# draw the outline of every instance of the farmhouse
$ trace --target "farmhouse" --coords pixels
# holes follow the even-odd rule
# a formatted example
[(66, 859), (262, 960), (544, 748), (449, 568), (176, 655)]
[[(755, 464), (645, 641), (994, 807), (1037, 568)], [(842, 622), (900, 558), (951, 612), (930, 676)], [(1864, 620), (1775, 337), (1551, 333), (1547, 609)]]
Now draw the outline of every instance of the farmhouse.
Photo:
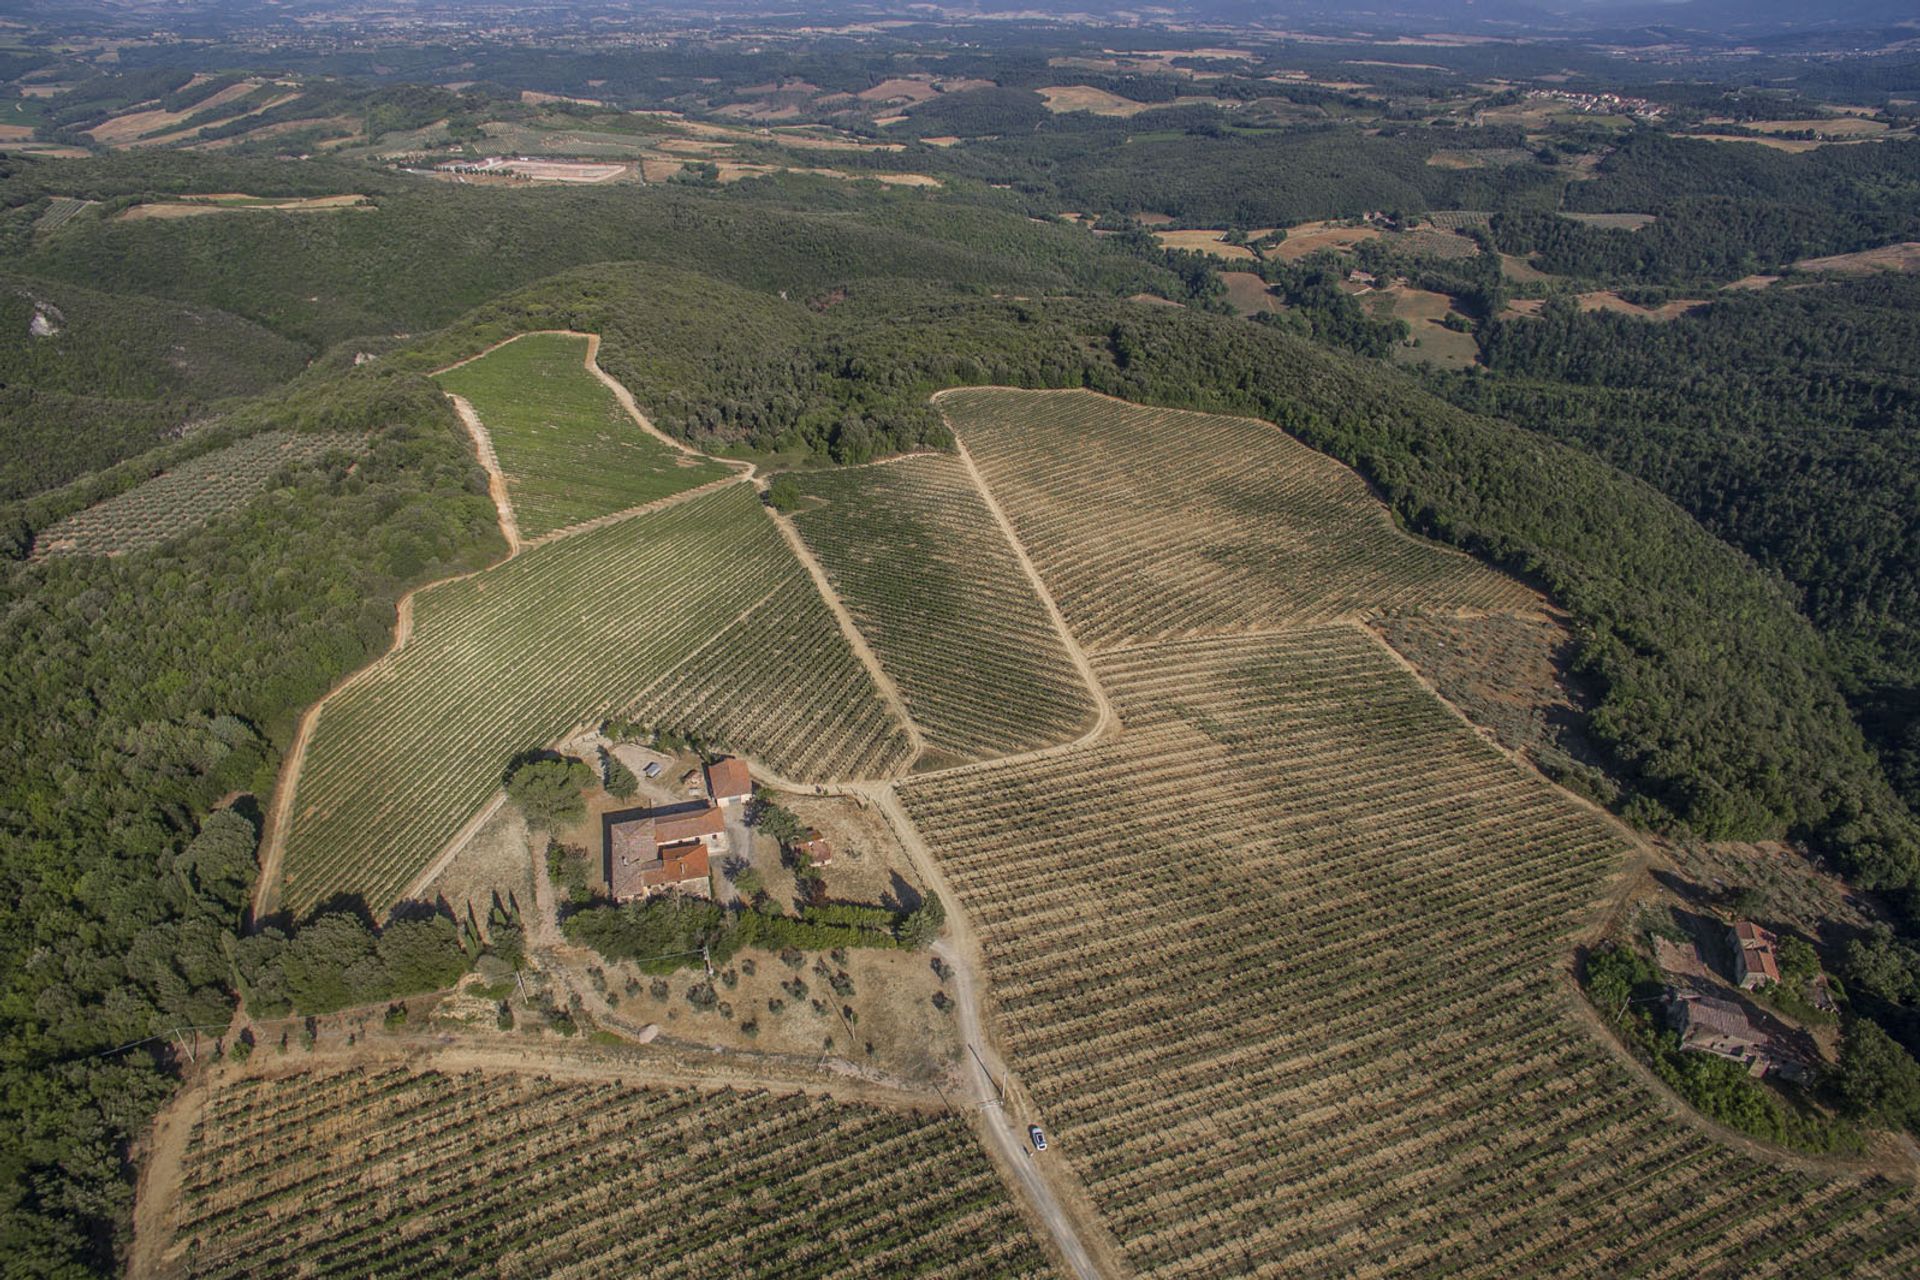
[(710, 892), (710, 855), (715, 852), (724, 853), (728, 844), (721, 809), (707, 804), (610, 815), (606, 827), (605, 873), (611, 897), (617, 902), (646, 897), (658, 892), (674, 891), (705, 896)]
[(1777, 941), (1772, 933), (1750, 922), (1740, 920), (1731, 927), (1730, 934), (1734, 955), (1735, 978), (1741, 987), (1751, 989), (1781, 981), (1775, 952)]
[(742, 804), (751, 796), (752, 786), (749, 771), (744, 761), (734, 757), (721, 757), (707, 766), (707, 776), (710, 799), (717, 805), (728, 806)]
[(802, 839), (792, 845), (796, 856), (804, 857), (815, 867), (824, 867), (832, 862), (832, 849), (830, 843), (822, 837), (817, 829), (809, 828)]
[(1760, 1075), (1772, 1064), (1765, 1033), (1751, 1023), (1744, 1011), (1736, 1003), (1670, 988), (1665, 995), (1668, 1022), (1679, 1035), (1682, 1049), (1709, 1053), (1746, 1065), (1750, 1073)]

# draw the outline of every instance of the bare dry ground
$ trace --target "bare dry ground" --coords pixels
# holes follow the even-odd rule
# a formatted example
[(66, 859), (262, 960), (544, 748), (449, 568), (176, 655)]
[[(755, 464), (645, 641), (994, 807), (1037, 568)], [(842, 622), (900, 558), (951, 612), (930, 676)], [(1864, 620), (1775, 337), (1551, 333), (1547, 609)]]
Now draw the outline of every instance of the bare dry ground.
[(1258, 255), (1245, 245), (1227, 244), (1224, 239), (1225, 232), (1212, 230), (1163, 230), (1152, 233), (1164, 248), (1204, 253), (1227, 260), (1257, 261)]
[(1377, 228), (1344, 226), (1334, 222), (1316, 221), (1287, 228), (1287, 237), (1269, 254), (1285, 261), (1294, 261), (1322, 249), (1346, 249), (1366, 240), (1377, 238), (1382, 234)]
[(1648, 213), (1595, 213), (1563, 212), (1560, 216), (1597, 228), (1637, 231), (1656, 221), (1658, 216)]
[(1397, 345), (1393, 351), (1394, 360), (1404, 363), (1431, 363), (1444, 368), (1463, 368), (1478, 362), (1478, 347), (1472, 333), (1448, 329), (1441, 320), (1453, 311), (1452, 300), (1447, 295), (1395, 284), (1375, 295), (1389, 301), (1391, 314), (1409, 325), (1410, 335), (1419, 345)]
[(1282, 305), (1259, 275), (1246, 271), (1226, 271), (1221, 274), (1229, 303), (1244, 316), (1266, 311), (1282, 310)]
[(134, 205), (119, 215), (119, 220), (174, 219), (224, 213), (260, 212), (335, 212), (345, 210), (371, 211), (374, 207), (365, 195), (354, 193), (333, 196), (273, 199), (231, 194), (190, 197), (175, 201), (158, 201)]
[(1831, 272), (1843, 274), (1865, 274), (1877, 271), (1920, 271), (1920, 242), (1904, 242), (1863, 251), (1801, 260), (1791, 265), (1797, 270), (1808, 272)]

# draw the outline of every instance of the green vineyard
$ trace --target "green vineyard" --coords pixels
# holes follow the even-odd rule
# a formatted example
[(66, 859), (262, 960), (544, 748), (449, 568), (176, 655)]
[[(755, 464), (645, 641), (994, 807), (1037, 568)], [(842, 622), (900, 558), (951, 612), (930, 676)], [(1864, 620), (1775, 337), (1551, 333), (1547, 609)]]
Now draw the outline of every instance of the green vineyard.
[(1071, 1161), (1141, 1276), (1910, 1275), (1920, 1264), (1920, 1213), (1910, 1189), (1879, 1180), (1805, 1175), (1734, 1151), (1676, 1117), (1574, 1017), (1565, 972), (1574, 929), (1624, 851), (1613, 831), (1477, 739), (1355, 625), (1325, 625), (1276, 636), (1170, 642), (1095, 659), (1126, 732), (1114, 741), (1064, 756), (902, 784), (899, 791), (981, 932), (1003, 1037), (1063, 1159)]
[(886, 776), (905, 765), (909, 741), (748, 485), (739, 483), (537, 548), (490, 569), (419, 594), (409, 643), (336, 695), (319, 716), (297, 784), (284, 860), (286, 906), (300, 912), (338, 893), (360, 894), (376, 911), (390, 904), (495, 792), (512, 757), (615, 713), (688, 729), (798, 780)]
[(822, 563), (857, 624), (900, 689), (909, 711), (935, 749), (968, 759), (1007, 754), (1074, 738), (1093, 720), (1094, 704), (1041, 603), (964, 467), (955, 458), (928, 456), (862, 468), (801, 476), (801, 490), (815, 501), (796, 513), (793, 521)]
[(536, 332), (437, 376), (444, 389), (469, 401), (487, 430), (499, 461), (522, 536), (530, 538), (698, 486), (726, 474), (724, 466), (677, 451), (644, 431), (622, 408), (609, 388), (583, 366), (588, 347), (586, 337)]
[(347, 433), (267, 431), (184, 461), (169, 471), (48, 526), (35, 540), (34, 554), (120, 555), (144, 550), (191, 531), (240, 508), (266, 491), (281, 469), (315, 461), (332, 452), (353, 453), (364, 448), (365, 438)]
[(1525, 588), (1457, 553), (1422, 544), (1400, 533), (1357, 475), (1269, 425), (1237, 418), (1134, 406), (1088, 393), (972, 389), (944, 394), (939, 404), (1006, 512), (1081, 644), (1090, 648), (1203, 633), (1433, 608), (1505, 609), (1526, 607), (1532, 597)]
[(238, 1083), (216, 1093), (191, 1136), (172, 1229), (188, 1277), (225, 1277), (517, 1275), (660, 1278), (953, 1277), (957, 1280), (1008, 1280), (1053, 1274), (964, 1120), (951, 1113), (929, 1114), (809, 1097), (430, 1073), (392, 1069), (308, 1074)]

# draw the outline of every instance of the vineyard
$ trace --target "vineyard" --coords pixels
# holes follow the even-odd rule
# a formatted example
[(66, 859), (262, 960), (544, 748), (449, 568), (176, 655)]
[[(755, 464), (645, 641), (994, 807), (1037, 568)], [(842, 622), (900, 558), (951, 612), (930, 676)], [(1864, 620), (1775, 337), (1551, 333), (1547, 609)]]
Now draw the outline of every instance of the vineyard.
[(298, 912), (341, 892), (361, 894), (375, 910), (387, 906), (497, 790), (505, 767), (521, 751), (557, 741), (577, 726), (617, 713), (696, 732), (798, 780), (887, 775), (904, 766), (909, 742), (749, 487), (744, 482), (540, 546), (489, 570), (420, 593), (409, 643), (329, 701), (317, 721), (295, 792), (286, 850), (284, 904)]
[(961, 757), (989, 757), (1072, 739), (1088, 726), (1094, 714), (1092, 700), (1042, 605), (963, 465), (948, 456), (925, 456), (886, 465), (804, 475), (800, 487), (815, 502), (794, 514), (794, 523), (819, 558), (858, 625), (897, 684), (908, 709), (934, 748)]
[(301, 433), (269, 430), (183, 462), (169, 471), (46, 527), (35, 540), (34, 554), (118, 555), (149, 549), (236, 510), (267, 490), (282, 469), (316, 461), (331, 452), (354, 452), (364, 447), (364, 437), (343, 433)]
[(196, 1277), (534, 1275), (563, 1277), (1039, 1277), (1052, 1272), (963, 1118), (808, 1097), (413, 1072), (321, 1072), (237, 1083), (216, 1093), (191, 1137), (173, 1223), (179, 1273)]
[(1218, 631), (1307, 623), (1357, 615), (1440, 609), (1524, 609), (1532, 598), (1526, 588), (1459, 555), (1405, 537), (1356, 474), (1263, 423), (1214, 415), (1133, 406), (1089, 393), (972, 389), (943, 394), (940, 406), (980, 468), (1080, 642), (1090, 648)]
[(437, 376), (444, 389), (468, 400), (487, 429), (506, 481), (521, 534), (530, 538), (698, 486), (726, 474), (722, 465), (677, 451), (646, 432), (625, 413), (609, 388), (585, 368), (587, 338), (538, 332), (525, 336)]
[(1062, 1158), (1072, 1163), (1139, 1274), (1156, 1276), (1913, 1274), (1920, 1265), (1920, 1214), (1909, 1189), (1877, 1180), (1795, 1173), (1733, 1150), (1672, 1116), (1641, 1080), (1574, 1020), (1563, 974), (1575, 929), (1624, 851), (1613, 831), (1479, 741), (1355, 625), (1326, 625), (1273, 636), (1215, 638), (1133, 648), (1094, 659), (1127, 732), (1081, 752), (900, 784), (910, 816), (934, 848), (982, 938), (1002, 1037)]

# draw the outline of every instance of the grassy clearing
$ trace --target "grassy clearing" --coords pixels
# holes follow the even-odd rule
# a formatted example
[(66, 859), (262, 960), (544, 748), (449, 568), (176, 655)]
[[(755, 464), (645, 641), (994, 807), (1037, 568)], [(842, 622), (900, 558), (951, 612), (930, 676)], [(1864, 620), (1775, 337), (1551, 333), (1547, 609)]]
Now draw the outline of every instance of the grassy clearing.
[(963, 1118), (799, 1095), (723, 1092), (386, 1069), (314, 1072), (234, 1083), (216, 1093), (192, 1135), (173, 1223), (183, 1274), (195, 1277), (530, 1275), (561, 1274), (764, 1277), (1040, 1277), (1053, 1273)]
[(169, 471), (46, 527), (35, 540), (34, 555), (119, 555), (151, 548), (236, 510), (267, 490), (281, 470), (315, 461), (332, 452), (357, 452), (365, 443), (364, 438), (346, 433), (300, 433), (271, 430), (188, 460)]
[(529, 334), (438, 377), (443, 388), (470, 401), (491, 436), (523, 536), (531, 538), (602, 515), (640, 505), (719, 478), (727, 469), (674, 449), (642, 430), (623, 410), (608, 387), (584, 368), (587, 339), (557, 334)]
[(1073, 1164), (1139, 1276), (1418, 1274), (1507, 1275), (1697, 1274), (1711, 1262), (1728, 1274), (1910, 1274), (1920, 1262), (1920, 1218), (1910, 1189), (1876, 1180), (1797, 1173), (1727, 1148), (1667, 1112), (1644, 1081), (1572, 1018), (1562, 978), (1574, 934), (1625, 850), (1613, 831), (1484, 745), (1355, 627), (1335, 625), (1270, 636), (1171, 642), (1094, 659), (1127, 732), (1085, 752), (902, 785), (903, 798), (983, 936), (1002, 1035), (1060, 1158)]
[(296, 791), (285, 855), (285, 905), (298, 912), (340, 893), (358, 893), (376, 910), (389, 905), (497, 790), (503, 770), (518, 752), (560, 740), (572, 729), (614, 714), (691, 730), (801, 780), (885, 775), (904, 764), (908, 743), (802, 569), (743, 483), (539, 547), (488, 571), (420, 593), (410, 642), (327, 705), (317, 721)]
[(1357, 475), (1266, 424), (1239, 418), (1133, 406), (1088, 393), (977, 389), (943, 395), (940, 406), (974, 457), (1081, 643), (1101, 647), (1221, 629), (1294, 624), (1369, 613), (1387, 614), (1443, 607), (1490, 609), (1527, 606), (1531, 593), (1465, 557), (1418, 542), (1400, 533)]
[(799, 487), (812, 501), (794, 521), (817, 555), (932, 746), (956, 756), (978, 757), (1006, 754), (1076, 737), (1092, 719), (1094, 706), (1049, 619), (980, 495), (957, 458), (929, 456), (864, 468), (802, 475)]

